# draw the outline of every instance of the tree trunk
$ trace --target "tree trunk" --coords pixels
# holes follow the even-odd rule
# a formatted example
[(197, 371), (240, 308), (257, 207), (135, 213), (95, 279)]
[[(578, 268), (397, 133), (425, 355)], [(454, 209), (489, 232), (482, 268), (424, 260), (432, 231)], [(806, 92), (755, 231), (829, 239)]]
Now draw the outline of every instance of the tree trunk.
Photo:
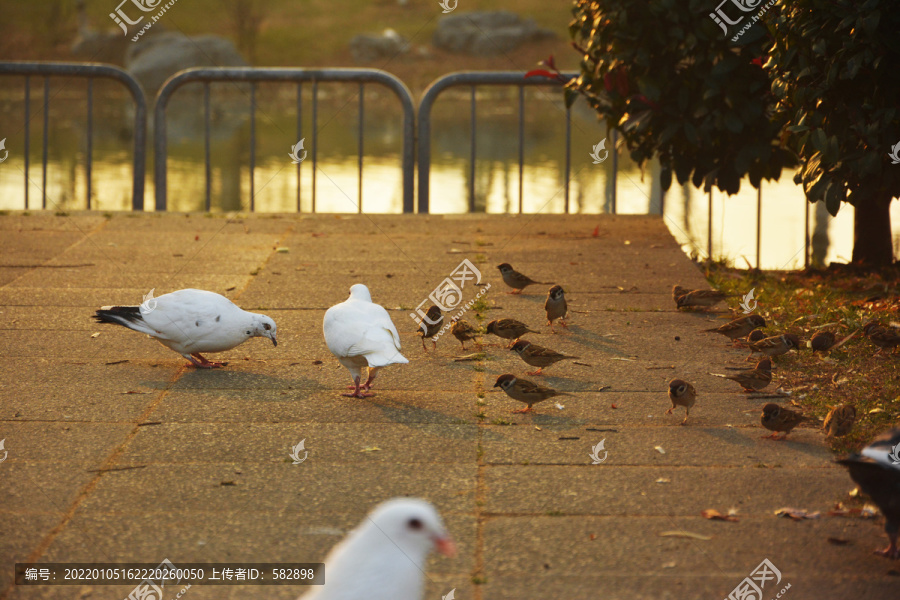
[(892, 233), (890, 219), (890, 209), (891, 197), (886, 195), (871, 198), (869, 202), (863, 202), (855, 207), (854, 232), (854, 245), (852, 259), (853, 264), (876, 267), (889, 265), (893, 263)]

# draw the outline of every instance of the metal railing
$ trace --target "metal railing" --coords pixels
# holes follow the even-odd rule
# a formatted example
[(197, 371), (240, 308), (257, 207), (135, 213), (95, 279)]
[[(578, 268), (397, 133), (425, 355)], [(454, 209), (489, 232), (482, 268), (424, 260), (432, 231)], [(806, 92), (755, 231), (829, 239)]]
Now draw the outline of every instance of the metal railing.
[[(437, 98), (446, 90), (453, 87), (470, 87), (470, 143), (468, 201), (469, 211), (473, 212), (475, 208), (475, 183), (477, 127), (476, 108), (476, 90), (478, 85), (502, 85), (518, 87), (518, 212), (523, 213), (524, 132), (525, 97), (523, 89), (527, 86), (561, 86), (559, 81), (540, 76), (526, 78), (524, 72), (514, 71), (467, 71), (448, 74), (429, 84), (420, 102), (418, 114), (419, 139), (418, 154), (418, 213), (428, 213), (430, 208), (431, 126), (432, 108)], [(565, 146), (564, 175), (565, 213), (569, 212), (571, 163), (571, 109), (567, 106), (565, 110)], [(611, 201), (614, 213), (616, 198), (617, 155), (612, 151), (612, 196)], [(562, 75), (572, 79), (578, 74), (570, 71)], [(614, 129), (611, 133), (615, 147), (616, 134)]]
[(31, 76), (43, 77), (42, 186), (42, 208), (47, 209), (47, 174), (50, 91), (49, 80), (51, 76), (59, 76), (87, 78), (87, 118), (86, 185), (87, 208), (91, 209), (93, 148), (93, 79), (98, 78), (113, 79), (123, 84), (130, 93), (134, 102), (134, 141), (132, 203), (132, 210), (143, 210), (145, 175), (146, 118), (147, 112), (146, 101), (141, 87), (131, 75), (116, 66), (96, 63), (52, 63), (32, 61), (0, 62), (0, 75), (25, 76), (24, 105), (24, 138), (25, 208), (28, 208), (30, 136), (30, 110)]
[[(250, 212), (255, 208), (255, 185), (254, 174), (256, 166), (255, 146), (256, 86), (257, 82), (292, 82), (297, 84), (297, 139), (302, 139), (302, 82), (312, 82), (312, 212), (315, 212), (317, 156), (318, 83), (323, 82), (359, 83), (358, 163), (359, 197), (358, 211), (362, 213), (363, 135), (365, 115), (364, 106), (364, 84), (375, 83), (386, 87), (399, 98), (403, 111), (402, 157), (403, 199), (404, 212), (414, 212), (414, 178), (415, 114), (411, 94), (403, 82), (386, 72), (374, 69), (320, 69), (232, 67), (227, 68), (194, 68), (179, 72), (168, 80), (158, 92), (155, 108), (154, 132), (156, 211), (165, 211), (167, 206), (167, 145), (166, 108), (171, 97), (178, 88), (188, 83), (203, 82), (206, 200), (206, 210), (210, 209), (211, 202), (210, 141), (210, 101), (209, 86), (211, 82), (249, 83), (250, 119)], [(297, 211), (301, 210), (300, 199), (300, 162), (297, 166)]]

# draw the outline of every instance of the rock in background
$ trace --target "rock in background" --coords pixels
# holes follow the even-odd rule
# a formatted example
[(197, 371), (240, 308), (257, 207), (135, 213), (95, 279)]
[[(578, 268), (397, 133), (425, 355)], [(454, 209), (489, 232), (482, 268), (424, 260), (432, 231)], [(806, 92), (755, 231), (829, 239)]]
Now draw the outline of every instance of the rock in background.
[(513, 13), (506, 11), (494, 11), (490, 12), (474, 12), (450, 15), (442, 17), (433, 36), (433, 45), (448, 52), (476, 55), (491, 55), (509, 51), (527, 43), (555, 37), (555, 32), (537, 26), (533, 19), (524, 19)]

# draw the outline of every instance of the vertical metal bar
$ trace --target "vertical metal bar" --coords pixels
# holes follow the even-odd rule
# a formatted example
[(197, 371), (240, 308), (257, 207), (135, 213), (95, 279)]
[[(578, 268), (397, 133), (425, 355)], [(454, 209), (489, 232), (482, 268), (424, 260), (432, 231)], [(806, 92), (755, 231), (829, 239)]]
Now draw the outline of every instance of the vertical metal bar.
[(30, 76), (25, 75), (25, 113), (24, 128), (25, 144), (24, 149), (24, 181), (25, 187), (24, 202), (24, 209), (28, 210), (29, 184), (29, 164), (30, 142)]
[(521, 215), (523, 211), (523, 176), (524, 154), (524, 86), (519, 84), (519, 94), (518, 101), (519, 105), (518, 124), (519, 145), (518, 148), (518, 180), (519, 196), (518, 211)]
[(612, 214), (617, 214), (617, 177), (618, 167), (617, 140), (617, 130), (613, 128), (612, 135), (612, 140), (611, 147), (609, 151), (612, 156), (612, 168), (611, 166), (612, 173), (611, 178), (612, 176)]
[(255, 97), (256, 93), (256, 81), (250, 81), (250, 108), (251, 112), (250, 119), (250, 162), (249, 166), (250, 184), (250, 213), (254, 212), (255, 204), (255, 144), (256, 128), (255, 123), (256, 101)]
[(358, 131), (358, 213), (362, 214), (363, 182), (363, 154), (364, 144), (363, 140), (364, 120), (364, 85), (361, 81), (359, 84), (359, 113), (358, 118), (359, 122)]
[(44, 103), (43, 121), (42, 150), (42, 209), (46, 209), (46, 195), (47, 173), (48, 149), (49, 104), (49, 77), (45, 76), (44, 81), (43, 97)]
[(87, 83), (87, 122), (86, 177), (86, 191), (87, 209), (91, 210), (92, 182), (92, 159), (93, 137), (93, 78), (89, 77)]
[(317, 123), (318, 101), (318, 80), (313, 79), (312, 118), (312, 132), (313, 136), (312, 151), (313, 156), (312, 175), (312, 205), (311, 212), (316, 213), (316, 200), (317, 156)]
[(203, 81), (204, 91), (204, 147), (205, 179), (206, 188), (205, 197), (205, 209), (208, 213), (211, 209), (211, 171), (210, 138), (211, 122), (210, 113), (210, 81)]
[(760, 187), (758, 188), (757, 201), (757, 217), (756, 240), (756, 268), (761, 270), (761, 219), (762, 197), (761, 188), (762, 184), (760, 181)]
[(810, 258), (810, 217), (809, 202), (803, 197), (805, 216), (805, 228), (804, 235), (805, 239), (804, 254), (804, 267), (809, 268)]
[(712, 189), (710, 189), (708, 193), (708, 261), (712, 261), (712, 247), (713, 243), (712, 239), (713, 219), (713, 200)]
[(471, 136), (470, 145), (470, 170), (469, 193), (469, 213), (475, 212), (475, 175), (476, 143), (476, 86), (472, 84), (470, 94), (470, 132)]
[[(297, 144), (302, 139), (302, 83), (298, 81), (297, 86)], [(297, 212), (301, 213), (301, 169), (302, 161), (297, 163), (296, 167), (297, 173), (297, 193), (296, 197), (297, 207)]]
[(571, 151), (571, 110), (568, 105), (565, 112), (566, 116), (566, 141), (565, 164), (565, 213), (569, 214), (570, 192)]

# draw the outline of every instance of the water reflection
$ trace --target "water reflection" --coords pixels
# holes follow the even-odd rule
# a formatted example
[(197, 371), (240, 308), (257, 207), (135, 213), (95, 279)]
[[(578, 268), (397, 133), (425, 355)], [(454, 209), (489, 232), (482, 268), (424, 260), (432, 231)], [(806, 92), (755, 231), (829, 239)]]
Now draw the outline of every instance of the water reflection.
[[(757, 192), (746, 183), (735, 197), (713, 192), (711, 207), (708, 195), (692, 187), (675, 185), (664, 195), (658, 185), (658, 164), (648, 164), (643, 173), (624, 155), (618, 156), (618, 169), (614, 178), (612, 158), (594, 166), (589, 155), (592, 146), (609, 135), (586, 106), (577, 105), (572, 113), (570, 183), (566, 202), (564, 110), (556, 95), (544, 90), (527, 90), (522, 153), (524, 157), (520, 186), (517, 91), (492, 89), (478, 92), (475, 170), (471, 170), (469, 92), (448, 92), (435, 104), (432, 124), (431, 211), (437, 213), (517, 213), (549, 213), (662, 214), (671, 232), (690, 254), (728, 258), (740, 266), (760, 264), (764, 268), (803, 267), (808, 214), (812, 263), (849, 260), (852, 249), (852, 207), (845, 205), (837, 218), (831, 218), (820, 204), (810, 207), (787, 171), (779, 182), (763, 184), (761, 211), (762, 244), (757, 248)], [(301, 127), (298, 133), (294, 91), (260, 85), (255, 130), (253, 192), (250, 186), (251, 126), (245, 89), (222, 95), (213, 83), (213, 108), (210, 118), (210, 202), (213, 212), (248, 211), (251, 195), (256, 212), (312, 212), (314, 191), (316, 212), (352, 213), (361, 210), (374, 213), (402, 212), (401, 114), (392, 95), (375, 89), (366, 91), (362, 182), (358, 176), (358, 98), (329, 83), (320, 85), (317, 134), (313, 137), (310, 89), (304, 91)], [(168, 201), (171, 211), (200, 211), (206, 209), (202, 97), (195, 92), (179, 92), (172, 100), (169, 115)], [(94, 119), (92, 208), (103, 211), (131, 209), (131, 164), (128, 102), (107, 90), (107, 102), (98, 102)], [(78, 93), (68, 99), (54, 97), (50, 115), (47, 179), (48, 208), (62, 210), (85, 209), (85, 115), (78, 113)], [(0, 209), (25, 209), (22, 116), (22, 99), (12, 86), (0, 100), (0, 132), (7, 137), (8, 159), (0, 167)], [(41, 208), (41, 118), (32, 120), (28, 208)], [(154, 210), (153, 160), (148, 150), (145, 210)], [(292, 164), (287, 152), (303, 136), (310, 154), (301, 165)], [(900, 245), (900, 202), (891, 205), (896, 247)], [(32, 94), (32, 116), (39, 115), (43, 100)], [(315, 136), (316, 172), (312, 159)]]

